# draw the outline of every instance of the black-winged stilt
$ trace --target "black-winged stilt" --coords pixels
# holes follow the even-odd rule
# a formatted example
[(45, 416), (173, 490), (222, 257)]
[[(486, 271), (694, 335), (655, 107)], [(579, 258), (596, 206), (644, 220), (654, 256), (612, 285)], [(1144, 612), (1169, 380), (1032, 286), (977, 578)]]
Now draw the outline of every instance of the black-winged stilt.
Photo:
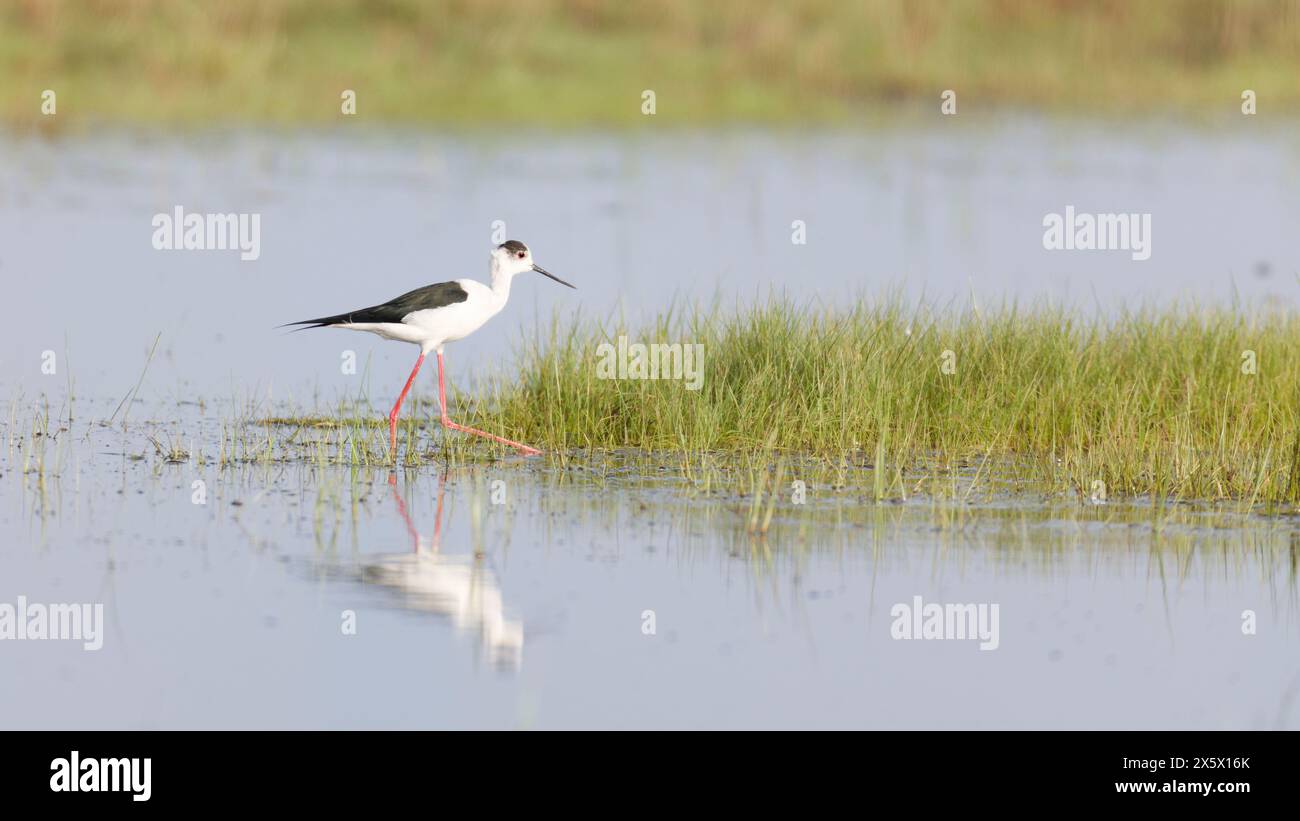
[(534, 271), (571, 288), (575, 287), (534, 264), (530, 250), (522, 242), (511, 240), (500, 245), (492, 252), (490, 262), (490, 286), (471, 279), (460, 279), (421, 287), (382, 304), (337, 315), (289, 323), (313, 328), (336, 327), (373, 332), (385, 338), (420, 345), (420, 354), (408, 379), (389, 415), (391, 452), (396, 456), (396, 428), (400, 408), (418, 373), (425, 356), (432, 350), (437, 353), (441, 423), (445, 428), (485, 437), (516, 448), (525, 455), (539, 455), (539, 450), (489, 433), (452, 422), (447, 413), (443, 359), (443, 343), (461, 339), (474, 332), (506, 305), (513, 277), (521, 273)]

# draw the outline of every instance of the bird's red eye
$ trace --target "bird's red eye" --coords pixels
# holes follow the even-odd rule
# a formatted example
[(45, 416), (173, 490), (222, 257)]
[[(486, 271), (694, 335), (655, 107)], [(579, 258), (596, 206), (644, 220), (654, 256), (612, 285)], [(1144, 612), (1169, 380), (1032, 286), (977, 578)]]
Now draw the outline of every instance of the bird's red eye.
[(517, 252), (517, 257), (521, 259), (522, 259), (526, 256), (526, 252), (522, 251), (518, 251), (520, 252)]

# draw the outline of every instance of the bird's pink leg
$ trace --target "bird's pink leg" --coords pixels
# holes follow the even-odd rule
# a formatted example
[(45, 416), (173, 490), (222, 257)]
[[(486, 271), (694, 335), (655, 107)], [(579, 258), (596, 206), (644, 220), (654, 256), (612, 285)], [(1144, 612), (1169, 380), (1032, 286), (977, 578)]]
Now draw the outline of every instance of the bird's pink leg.
[(511, 446), (517, 449), (524, 455), (540, 455), (541, 451), (519, 443), (476, 429), (454, 423), (448, 418), (442, 353), (438, 351), (437, 356), (439, 379), (439, 392), (441, 419), (441, 423), (445, 428), (488, 438), (500, 443)]
[(390, 446), (392, 454), (396, 459), (396, 433), (397, 421), (401, 406), (406, 396), (413, 384), (426, 354), (422, 352), (417, 360), (413, 369), (403, 389), (389, 415), (390, 427)]

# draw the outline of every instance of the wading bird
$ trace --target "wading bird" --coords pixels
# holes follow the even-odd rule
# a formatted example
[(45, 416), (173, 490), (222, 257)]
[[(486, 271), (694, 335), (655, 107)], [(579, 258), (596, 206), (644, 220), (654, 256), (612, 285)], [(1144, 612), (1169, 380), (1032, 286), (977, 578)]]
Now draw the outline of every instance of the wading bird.
[(372, 332), (385, 338), (420, 345), (420, 354), (408, 379), (389, 415), (391, 451), (395, 458), (397, 420), (401, 406), (414, 381), (427, 354), (436, 350), (437, 358), (441, 424), (445, 428), (485, 437), (516, 448), (525, 455), (539, 455), (539, 450), (483, 431), (454, 423), (448, 418), (443, 361), (443, 343), (461, 339), (472, 333), (503, 308), (507, 302), (513, 277), (524, 272), (536, 272), (570, 288), (575, 287), (534, 264), (530, 250), (522, 242), (511, 240), (500, 245), (492, 252), (490, 260), (490, 286), (471, 279), (460, 279), (422, 287), (379, 305), (332, 316), (289, 323), (307, 328), (334, 327)]

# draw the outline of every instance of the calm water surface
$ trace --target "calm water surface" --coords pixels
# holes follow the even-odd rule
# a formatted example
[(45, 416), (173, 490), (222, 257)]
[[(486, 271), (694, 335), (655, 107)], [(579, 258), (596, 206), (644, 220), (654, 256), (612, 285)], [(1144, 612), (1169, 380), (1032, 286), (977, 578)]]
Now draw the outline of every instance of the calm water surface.
[[(66, 352), (68, 369), (84, 395), (120, 397), (132, 385), (155, 334), (163, 334), (144, 397), (176, 398), (252, 389), (280, 398), (356, 394), (363, 380), (388, 402), (415, 359), (411, 348), (341, 331), (287, 335), (277, 324), (372, 305), (426, 283), (486, 274), (493, 221), (532, 246), (539, 263), (579, 286), (575, 293), (539, 276), (517, 281), (508, 308), (479, 334), (448, 349), (448, 368), (460, 380), (502, 356), (556, 313), (637, 319), (665, 311), (674, 300), (744, 302), (775, 289), (832, 304), (893, 289), (943, 305), (1051, 298), (1089, 311), (1190, 298), (1225, 303), (1234, 298), (1295, 306), (1300, 253), (1300, 143), (1294, 128), (1233, 127), (1210, 131), (1155, 125), (1138, 128), (1016, 120), (855, 134), (452, 137), (417, 135), (255, 135), (38, 139), (0, 136), (0, 272), (6, 303), (26, 306), (0, 329), (0, 389), (52, 392), (40, 368), (42, 351)], [(1043, 249), (1043, 218), (1072, 204), (1079, 212), (1151, 213), (1153, 254), (1143, 263), (1124, 251), (1062, 252)], [(188, 212), (259, 213), (262, 251), (257, 261), (241, 261), (236, 251), (156, 251), (151, 218), (179, 206)], [(362, 363), (356, 375), (341, 374), (341, 355), (351, 349)], [(807, 243), (792, 244), (793, 221), (805, 222)]]

